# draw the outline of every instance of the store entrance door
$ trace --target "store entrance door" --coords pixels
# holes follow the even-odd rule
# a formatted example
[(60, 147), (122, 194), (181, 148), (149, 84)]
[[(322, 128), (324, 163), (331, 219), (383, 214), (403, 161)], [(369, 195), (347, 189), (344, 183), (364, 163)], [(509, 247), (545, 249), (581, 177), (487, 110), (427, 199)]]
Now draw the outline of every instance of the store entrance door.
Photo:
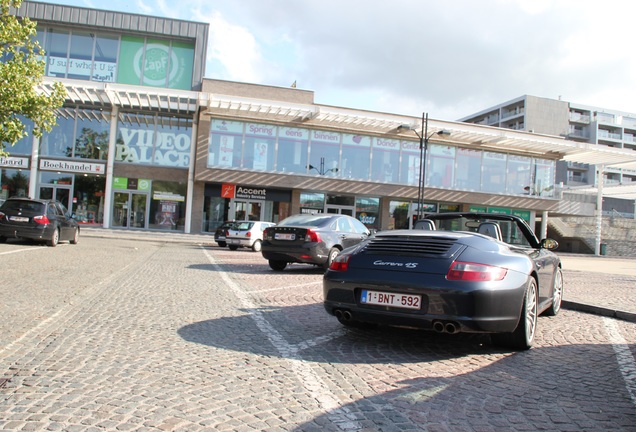
[(261, 202), (252, 201), (248, 201), (234, 200), (233, 204), (230, 207), (230, 220), (241, 221), (256, 221), (263, 220), (263, 206)]
[(146, 228), (148, 223), (148, 215), (149, 195), (145, 193), (133, 192), (114, 192), (113, 209), (111, 226), (121, 228)]
[(62, 203), (69, 211), (73, 211), (71, 204), (72, 188), (70, 185), (42, 185), (39, 189), (39, 198), (42, 199), (56, 200)]
[(355, 212), (355, 207), (351, 206), (336, 205), (332, 205), (326, 204), (325, 209), (326, 213), (337, 214), (342, 214), (350, 216), (354, 216)]

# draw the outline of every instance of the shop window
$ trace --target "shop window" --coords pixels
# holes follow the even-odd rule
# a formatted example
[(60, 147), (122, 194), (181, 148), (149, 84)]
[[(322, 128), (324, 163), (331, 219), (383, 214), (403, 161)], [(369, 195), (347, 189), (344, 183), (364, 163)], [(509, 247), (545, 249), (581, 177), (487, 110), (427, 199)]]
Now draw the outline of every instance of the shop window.
[(481, 189), (483, 192), (500, 193), (505, 193), (506, 189), (506, 166), (507, 156), (506, 154), (491, 152), (484, 152), (482, 162), (482, 185)]
[(341, 172), (340, 176), (344, 178), (367, 180), (370, 172), (370, 160), (371, 138), (367, 136), (343, 134), (342, 139), (342, 145)]
[(192, 76), (194, 57), (194, 45), (182, 42), (172, 42), (167, 40), (149, 39), (133, 36), (122, 36), (120, 50), (117, 75), (117, 82), (128, 84), (191, 90), (192, 86)]
[(98, 110), (78, 110), (77, 124), (74, 153), (74, 157), (79, 158), (106, 160), (108, 156), (109, 137), (110, 129), (109, 116), (102, 111)]
[(150, 208), (149, 228), (154, 229), (183, 231), (185, 226), (185, 210), (186, 204), (185, 200), (187, 189), (187, 185), (183, 183), (175, 182), (153, 180)]
[(340, 148), (341, 134), (333, 132), (316, 130), (312, 130), (311, 135), (311, 147), (308, 171), (309, 174), (335, 177), (341, 175), (340, 158)]
[(381, 138), (374, 138), (372, 149), (372, 159), (371, 180), (382, 182), (390, 182), (397, 183), (399, 179), (399, 170), (400, 142), (396, 140)]
[(531, 158), (527, 157), (513, 155), (509, 155), (508, 160), (508, 175), (506, 192), (510, 194), (529, 194), (531, 187)]
[(128, 113), (120, 113), (118, 124), (116, 146), (115, 161), (139, 164), (149, 164), (161, 166), (188, 168), (190, 160), (191, 132), (191, 119)]
[(24, 129), (27, 135), (18, 140), (14, 145), (6, 145), (5, 150), (8, 154), (13, 156), (18, 155), (29, 155), (32, 153), (33, 141), (33, 136), (32, 132), (33, 126), (33, 121), (23, 116), (19, 116), (20, 120), (24, 126)]
[(30, 171), (26, 170), (18, 170), (14, 169), (0, 168), (0, 198), (6, 199), (10, 197), (23, 197), (28, 196)]
[(533, 194), (539, 196), (550, 197), (554, 196), (555, 161), (536, 159), (534, 161), (534, 185)]
[(475, 150), (462, 148), (458, 148), (456, 152), (456, 162), (457, 166), (455, 180), (455, 188), (462, 190), (479, 190), (481, 182), (481, 160), (482, 152)]
[(244, 128), (244, 123), (231, 121), (219, 120), (212, 120), (211, 124), (210, 141), (208, 153), (208, 167), (241, 168), (242, 150), (242, 139)]
[(426, 177), (426, 185), (433, 187), (452, 188), (454, 181), (455, 153), (455, 147), (435, 145), (430, 145), (427, 152), (428, 154), (428, 163)]
[(409, 203), (401, 201), (391, 201), (389, 205), (389, 212), (390, 218), (388, 226), (388, 229), (409, 229)]
[(301, 213), (319, 213), (323, 212), (325, 203), (325, 194), (321, 193), (301, 193), (300, 198), (300, 203)]
[(276, 170), (279, 172), (294, 173), (306, 173), (308, 164), (309, 130), (296, 128), (279, 127), (279, 135)]
[(86, 33), (76, 32), (72, 32), (70, 40), (70, 48), (67, 75), (68, 78), (83, 80), (90, 80), (92, 73), (92, 59), (94, 40), (94, 35)]
[(402, 161), (400, 167), (400, 183), (408, 185), (416, 185), (419, 183), (420, 175), (420, 161), (421, 155), (419, 143), (410, 141), (401, 141), (402, 155)]
[(119, 38), (114, 36), (98, 35), (95, 42), (94, 60), (93, 69), (92, 80), (98, 82), (116, 82), (117, 76), (117, 52), (119, 45)]
[(48, 57), (47, 62), (46, 75), (54, 77), (65, 78), (67, 71), (69, 36), (68, 31), (48, 30), (47, 35), (46, 52)]
[(270, 171), (274, 169), (274, 154), (276, 146), (277, 126), (249, 123), (246, 126), (245, 145), (244, 149), (243, 168), (261, 171)]
[(57, 125), (48, 133), (44, 133), (41, 138), (40, 147), (40, 153), (42, 156), (55, 157), (72, 157), (74, 146), (75, 123), (74, 110), (58, 109)]
[(355, 202), (356, 208), (356, 218), (365, 225), (368, 229), (379, 229), (379, 198), (367, 197), (358, 197)]

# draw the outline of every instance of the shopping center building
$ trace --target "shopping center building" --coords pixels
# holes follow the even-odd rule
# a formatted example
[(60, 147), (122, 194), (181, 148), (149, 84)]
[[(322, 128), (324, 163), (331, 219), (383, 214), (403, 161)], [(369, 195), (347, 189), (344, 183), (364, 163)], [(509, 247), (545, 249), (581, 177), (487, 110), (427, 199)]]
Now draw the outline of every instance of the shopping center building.
[[(38, 140), (30, 135), (8, 150), (10, 156), (0, 159), (2, 197), (21, 195), (59, 199), (85, 224), (124, 229), (171, 230), (189, 233), (212, 233), (223, 220), (262, 220), (276, 222), (291, 214), (311, 212), (348, 213), (374, 229), (408, 228), (419, 212), (474, 211), (502, 212), (520, 215), (533, 225), (538, 215), (544, 226), (549, 211), (564, 211), (555, 182), (556, 162), (564, 158), (591, 157), (580, 144), (557, 137), (479, 125), (316, 104), (312, 90), (204, 79), (209, 24), (26, 1), (16, 13), (38, 21), (38, 40), (45, 50), (46, 76), (41, 91), (50, 91), (54, 82), (63, 82), (68, 92), (66, 103), (59, 111), (58, 126)], [(573, 213), (590, 211), (575, 205), (567, 208)], [(606, 150), (614, 157), (622, 158), (621, 150)]]

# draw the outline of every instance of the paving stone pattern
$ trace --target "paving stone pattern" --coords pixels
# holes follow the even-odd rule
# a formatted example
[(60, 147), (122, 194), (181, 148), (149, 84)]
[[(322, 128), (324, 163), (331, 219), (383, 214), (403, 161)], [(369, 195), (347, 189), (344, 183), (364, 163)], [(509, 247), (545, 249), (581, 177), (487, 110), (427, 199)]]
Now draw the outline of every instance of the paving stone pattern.
[[(0, 324), (0, 379), (7, 380), (0, 390), (0, 430), (97, 431), (425, 431), (636, 431), (636, 372), (631, 369), (636, 352), (636, 323), (565, 310), (555, 318), (541, 317), (536, 348), (518, 354), (493, 347), (486, 335), (445, 336), (408, 329), (348, 330), (322, 309), (321, 270), (308, 266), (292, 266), (284, 272), (272, 272), (259, 254), (246, 250), (231, 251), (210, 245), (88, 237), (78, 244), (0, 255), (0, 268), (3, 276)], [(77, 262), (77, 268), (66, 269), (46, 263), (53, 254)], [(9, 243), (0, 247), (0, 252), (23, 247)]]

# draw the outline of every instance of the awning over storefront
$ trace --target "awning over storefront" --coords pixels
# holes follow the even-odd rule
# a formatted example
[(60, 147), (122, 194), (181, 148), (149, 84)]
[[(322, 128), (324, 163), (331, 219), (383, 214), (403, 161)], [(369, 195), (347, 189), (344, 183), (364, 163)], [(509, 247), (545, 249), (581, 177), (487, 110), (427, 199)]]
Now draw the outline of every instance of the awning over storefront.
[[(434, 136), (436, 141), (483, 150), (502, 151), (549, 159), (618, 167), (636, 170), (636, 152), (629, 150), (608, 148), (604, 146), (567, 140), (561, 137), (459, 122), (443, 121), (429, 119), (427, 128), (429, 136)], [(418, 139), (414, 132), (398, 133), (398, 126), (408, 125), (415, 131), (421, 131), (421, 118), (310, 104), (298, 104), (217, 94), (208, 94), (202, 98), (202, 107), (205, 115), (241, 118), (254, 121), (296, 122), (299, 127), (336, 128), (371, 133), (391, 135), (395, 137)], [(437, 132), (444, 130), (451, 132), (448, 136), (438, 136)]]
[(187, 114), (192, 115), (199, 110), (199, 92), (118, 84), (111, 83), (85, 82), (78, 84), (78, 80), (54, 79), (46, 76), (39, 88), (44, 94), (51, 94), (54, 82), (62, 82), (67, 90), (67, 101), (73, 104), (89, 105), (98, 107), (117, 106), (124, 109), (137, 109), (153, 111), (159, 111), (177, 114)]

